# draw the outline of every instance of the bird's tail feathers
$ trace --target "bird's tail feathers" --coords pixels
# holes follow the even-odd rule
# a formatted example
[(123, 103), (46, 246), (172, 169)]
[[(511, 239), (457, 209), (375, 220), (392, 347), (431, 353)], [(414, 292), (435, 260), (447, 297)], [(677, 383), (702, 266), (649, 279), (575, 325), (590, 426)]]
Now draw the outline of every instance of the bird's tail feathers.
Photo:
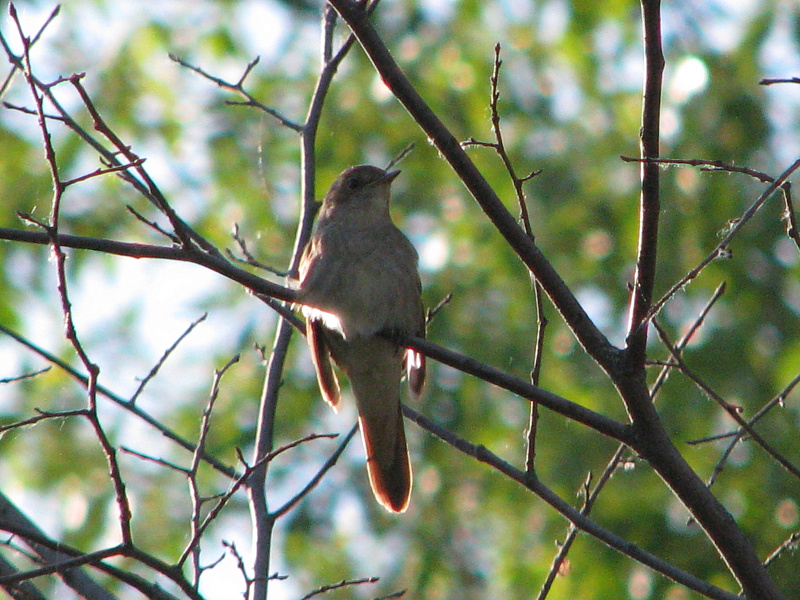
[(370, 484), (377, 501), (389, 511), (399, 513), (404, 512), (409, 505), (412, 480), (412, 475), (402, 417), (401, 408), (398, 402), (396, 420), (400, 424), (393, 426), (384, 422), (370, 423), (364, 415), (358, 416), (367, 459), (367, 465)]

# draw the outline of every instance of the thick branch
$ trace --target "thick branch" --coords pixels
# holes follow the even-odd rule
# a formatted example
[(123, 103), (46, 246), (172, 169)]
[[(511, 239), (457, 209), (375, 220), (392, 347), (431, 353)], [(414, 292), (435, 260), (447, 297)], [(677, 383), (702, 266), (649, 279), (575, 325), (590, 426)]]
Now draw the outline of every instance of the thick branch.
[[(638, 252), (635, 275), (631, 293), (627, 343), (630, 361), (637, 366), (643, 366), (646, 355), (647, 326), (642, 326), (652, 302), (657, 260), (657, 245), (660, 204), (660, 186), (659, 165), (645, 160), (641, 165), (641, 191), (640, 195)], [(645, 75), (640, 144), (641, 157), (649, 159), (658, 158), (659, 152), (660, 111), (664, 61), (661, 43), (661, 31), (660, 0), (642, 0), (642, 8), (645, 54)]]
[[(467, 356), (442, 347), (428, 341), (408, 336), (397, 341), (419, 350), (430, 357), (499, 386), (523, 397), (540, 402), (543, 406), (586, 425), (612, 438), (625, 443), (630, 439), (629, 432), (624, 424), (600, 414)], [(295, 300), (295, 291), (265, 280), (217, 257), (198, 252), (188, 252), (181, 248), (129, 243), (103, 239), (61, 234), (58, 241), (61, 246), (79, 249), (87, 249), (136, 258), (156, 258), (195, 263), (209, 268), (257, 293), (289, 301)], [(0, 228), (0, 238), (45, 245), (49, 243), (48, 235), (40, 232)]]
[[(712, 541), (750, 599), (777, 599), (782, 596), (767, 573), (749, 541), (729, 513), (683, 458), (671, 440), (655, 408), (646, 380), (644, 365), (646, 354), (646, 320), (651, 306), (656, 264), (659, 202), (659, 184), (658, 165), (648, 159), (642, 163), (642, 184), (640, 208), (640, 232), (636, 274), (632, 295), (627, 347), (623, 367), (612, 376), (632, 420), (636, 438), (634, 447), (649, 463), (684, 504)], [(661, 45), (660, 16), (660, 0), (642, 0), (646, 70), (641, 142), (644, 158), (657, 158), (661, 87), (664, 62)]]
[[(136, 258), (155, 258), (194, 263), (208, 268), (226, 277), (243, 285), (253, 292), (291, 302), (296, 299), (296, 291), (261, 278), (237, 267), (219, 255), (212, 255), (198, 250), (127, 242), (65, 234), (58, 234), (58, 246), (79, 249), (83, 249)], [(49, 236), (43, 232), (0, 227), (0, 239), (19, 241), (41, 245), (48, 245), (51, 241)]]
[(440, 346), (425, 339), (404, 335), (391, 338), (404, 346), (414, 348), (429, 357), (530, 400), (534, 401), (551, 410), (585, 425), (613, 439), (629, 445), (633, 440), (629, 426), (619, 422), (521, 379), (517, 378), (468, 356)]
[[(104, 589), (82, 569), (76, 567), (59, 573), (64, 582), (82, 597), (93, 598), (100, 600), (115, 600), (115, 596)], [(45, 537), (44, 533), (0, 491), (0, 527), (6, 530), (10, 529), (29, 533), (33, 536)], [(29, 538), (22, 535), (31, 551), (43, 565), (58, 564), (71, 557), (45, 545), (37, 543)], [(5, 572), (2, 577), (9, 577), (13, 573)]]
[[(636, 432), (634, 447), (653, 467), (689, 509), (713, 541), (750, 598), (780, 598), (780, 594), (766, 573), (752, 547), (731, 516), (707, 488), (678, 452), (664, 428), (650, 398), (644, 371), (646, 332), (639, 324), (644, 322), (651, 305), (656, 264), (659, 194), (657, 167), (652, 163), (643, 164), (642, 199), (640, 213), (640, 239), (635, 286), (632, 297), (628, 345), (624, 361), (587, 315), (556, 271), (504, 206), (455, 138), (427, 105), (404, 75), (370, 22), (360, 3), (347, 0), (328, 0), (350, 26), (385, 83), (427, 135), (465, 184), (494, 225), (538, 280), (584, 348), (611, 376), (631, 414)], [(661, 52), (659, 0), (643, 0), (648, 78), (646, 83), (641, 152), (647, 157), (658, 157), (658, 127), (663, 56)]]

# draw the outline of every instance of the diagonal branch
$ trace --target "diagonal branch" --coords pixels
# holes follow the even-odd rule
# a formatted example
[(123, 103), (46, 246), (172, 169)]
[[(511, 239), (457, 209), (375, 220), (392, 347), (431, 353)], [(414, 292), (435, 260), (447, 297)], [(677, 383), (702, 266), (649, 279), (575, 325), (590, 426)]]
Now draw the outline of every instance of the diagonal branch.
[(681, 354), (669, 340), (665, 331), (655, 319), (653, 322), (663, 343), (667, 347), (678, 367), (689, 379), (695, 383), (700, 390), (714, 400), (747, 435), (779, 464), (796, 478), (800, 478), (800, 469), (778, 451), (760, 434), (754, 429), (753, 425), (741, 416), (739, 407), (733, 406), (723, 398), (696, 374), (686, 363)]
[[(161, 433), (165, 437), (173, 441), (190, 452), (196, 451), (194, 445), (161, 423), (150, 414), (102, 385), (97, 384), (97, 392), (149, 424)], [(88, 378), (53, 354), (36, 345), (16, 332), (0, 324), (0, 333), (4, 333), (46, 360), (60, 368), (83, 386), (88, 386)], [(218, 471), (233, 479), (239, 476), (235, 470), (223, 464), (215, 458), (205, 453), (203, 459)]]
[(721, 589), (677, 568), (600, 526), (580, 510), (573, 507), (545, 485), (536, 477), (514, 467), (481, 445), (474, 445), (440, 426), (423, 415), (404, 405), (403, 410), (405, 416), (458, 450), (492, 467), (538, 496), (577, 527), (611, 547), (673, 580), (716, 600), (738, 600), (738, 596)]
[(583, 424), (605, 435), (628, 445), (633, 443), (632, 431), (629, 426), (555, 394), (521, 379), (517, 378), (468, 356), (440, 346), (430, 341), (412, 336), (396, 334), (388, 337), (404, 346), (415, 349), (429, 357), (530, 400), (534, 400), (546, 408)]
[[(217, 253), (211, 254), (183, 248), (128, 242), (58, 233), (57, 241), (61, 247), (91, 250), (111, 254), (136, 258), (151, 258), (171, 260), (192, 263), (206, 267), (244, 286), (253, 292), (262, 294), (290, 302), (296, 300), (296, 291), (259, 277), (234, 265)], [(46, 233), (12, 228), (0, 228), (0, 239), (30, 243), (40, 245), (48, 245), (51, 241)]]
[(677, 282), (656, 302), (652, 305), (642, 324), (653, 318), (669, 300), (689, 283), (695, 279), (706, 266), (718, 258), (729, 256), (729, 251), (728, 247), (733, 239), (744, 226), (774, 193), (783, 187), (791, 176), (800, 168), (800, 159), (797, 159), (778, 176), (770, 184), (741, 216), (732, 223), (726, 234), (713, 250), (681, 279)]

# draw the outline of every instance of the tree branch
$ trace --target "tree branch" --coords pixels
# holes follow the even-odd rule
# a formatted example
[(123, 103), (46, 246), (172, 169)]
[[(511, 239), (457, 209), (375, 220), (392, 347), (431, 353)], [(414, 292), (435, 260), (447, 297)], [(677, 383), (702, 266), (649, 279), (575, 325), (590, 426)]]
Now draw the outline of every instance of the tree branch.
[[(264, 279), (240, 268), (216, 254), (213, 255), (176, 246), (171, 247), (119, 241), (58, 233), (57, 240), (60, 247), (90, 250), (110, 254), (135, 258), (153, 258), (192, 263), (208, 268), (244, 286), (255, 293), (262, 294), (293, 303), (296, 299), (296, 291)], [(12, 228), (0, 228), (0, 239), (30, 243), (40, 245), (48, 245), (51, 241), (46, 233)]]
[(481, 445), (474, 445), (438, 425), (432, 420), (404, 405), (403, 409), (404, 415), (425, 429), (462, 452), (490, 466), (535, 494), (566, 518), (578, 528), (625, 555), (684, 585), (709, 597), (719, 600), (738, 600), (738, 596), (723, 590), (677, 568), (636, 546), (597, 524), (581, 511), (568, 504), (536, 477), (511, 465)]
[(546, 408), (583, 424), (611, 438), (629, 445), (633, 442), (632, 432), (629, 426), (534, 385), (461, 353), (445, 348), (427, 340), (413, 336), (392, 334), (385, 336), (405, 347), (413, 348), (431, 358), (523, 397), (537, 402)]
[[(639, 229), (636, 268), (631, 293), (626, 358), (632, 366), (639, 367), (643, 366), (646, 356), (647, 327), (644, 321), (651, 305), (656, 272), (660, 200), (660, 177), (658, 165), (644, 161), (641, 166), (641, 189), (639, 209)], [(641, 0), (644, 36), (645, 69), (644, 95), (640, 139), (640, 151), (643, 158), (659, 158), (660, 110), (664, 60), (661, 42), (661, 27), (660, 0)]]

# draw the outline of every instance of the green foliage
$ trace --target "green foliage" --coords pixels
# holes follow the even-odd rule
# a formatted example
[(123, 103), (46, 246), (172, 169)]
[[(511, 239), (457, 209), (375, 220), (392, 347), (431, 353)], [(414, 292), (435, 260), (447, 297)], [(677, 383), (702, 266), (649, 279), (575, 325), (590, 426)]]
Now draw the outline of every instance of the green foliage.
[[(637, 155), (641, 97), (640, 21), (635, 2), (550, 2), (423, 2), (383, 0), (373, 20), (416, 88), (460, 140), (493, 141), (489, 104), (494, 44), (502, 43), (499, 109), (509, 156), (520, 174), (542, 169), (525, 187), (535, 240), (605, 333), (622, 345), (637, 242), (638, 165), (618, 158)], [(221, 248), (237, 248), (229, 233), (236, 224), (259, 260), (284, 270), (291, 255), (300, 194), (299, 136), (259, 110), (224, 103), (242, 98), (169, 61), (168, 52), (234, 83), (263, 44), (282, 43), (250, 72), (245, 89), (292, 122), (301, 122), (319, 71), (318, 16), (310, 3), (276, 2), (257, 39), (245, 37), (249, 3), (206, 1), (182, 6), (180, 15), (161, 14), (156, 2), (117, 14), (110, 3), (66, 3), (57, 27), (37, 45), (36, 61), (49, 75), (86, 72), (86, 85), (104, 119), (139, 155), (180, 216)], [(372, 597), (406, 588), (409, 598), (534, 598), (568, 529), (565, 520), (525, 489), (408, 423), (416, 483), (409, 513), (390, 518), (372, 504), (358, 441), (302, 503), (285, 517), (274, 540), (275, 567), (291, 579), (273, 584), (275, 598), (294, 597), (341, 579), (380, 576), (380, 583), (347, 588), (336, 597)], [(454, 294), (429, 327), (428, 338), (527, 380), (532, 362), (537, 317), (529, 275), (404, 109), (387, 93), (363, 52), (356, 46), (342, 64), (325, 106), (316, 145), (318, 199), (342, 168), (363, 162), (384, 165), (410, 142), (415, 144), (395, 185), (393, 215), (421, 251), (425, 301), (430, 306)], [(75, 306), (120, 305), (114, 324), (87, 316), (78, 326), (90, 356), (102, 364), (100, 382), (125, 398), (182, 330), (205, 310), (211, 315), (175, 352), (137, 402), (185, 438), (196, 439), (215, 370), (239, 352), (243, 359), (223, 377), (207, 448), (225, 464), (239, 467), (235, 448), (251, 451), (264, 364), (252, 345), (271, 347), (275, 320), (257, 300), (219, 278), (207, 286), (196, 281), (198, 267), (173, 267), (187, 288), (186, 296), (148, 302), (153, 285), (140, 279), (111, 299), (99, 298), (93, 274), (118, 272), (125, 283), (127, 260), (69, 251), (69, 275)], [(778, 175), (798, 155), (797, 86), (758, 87), (762, 76), (798, 76), (767, 60), (781, 24), (773, 17), (778, 4), (767, 0), (742, 19), (719, 25), (732, 41), (721, 51), (704, 17), (665, 15), (667, 67), (663, 154), (673, 158), (718, 160)], [(776, 195), (734, 239), (731, 260), (717, 259), (668, 303), (658, 318), (674, 342), (684, 333), (722, 281), (727, 290), (684, 355), (695, 374), (750, 417), (797, 376), (800, 330), (798, 251), (787, 239), (780, 200)], [(38, 497), (28, 516), (36, 520), (66, 497), (81, 506), (79, 518), (56, 517), (68, 543), (83, 548), (101, 547), (116, 526), (114, 498), (103, 456), (86, 420), (71, 416), (8, 432), (0, 440), (2, 492)], [(709, 253), (729, 226), (765, 189), (747, 176), (674, 165), (663, 169), (657, 293), (661, 295)], [(629, 455), (631, 468), (616, 472), (592, 514), (601, 525), (716, 586), (736, 589), (725, 567), (650, 467)], [(416, 409), (474, 444), (482, 444), (516, 466), (524, 466), (529, 402), (438, 364), (431, 364), (427, 390)], [(797, 510), (800, 483), (747, 441), (736, 451), (713, 488), (743, 526), (763, 558), (798, 528), (798, 522), (777, 512)], [(65, 342), (52, 265), (45, 250), (3, 242), (0, 246), (0, 324), (18, 329), (77, 368), (80, 364)], [(135, 538), (168, 561), (175, 561), (188, 540), (190, 507), (185, 478), (169, 469), (126, 454), (122, 461), (135, 501)], [(17, 211), (45, 218), (53, 193), (33, 116), (5, 108), (0, 115), (0, 226), (22, 228)], [(170, 243), (126, 211), (126, 205), (155, 220), (158, 213), (121, 180), (106, 175), (70, 189), (65, 198), (63, 229), (72, 233), (141, 242)], [(626, 419), (617, 393), (546, 302), (542, 387), (609, 416)], [(573, 505), (588, 473), (601, 473), (617, 444), (545, 411), (539, 426), (536, 473)], [(669, 598), (676, 585), (647, 571), (649, 596), (631, 592), (641, 567), (582, 534), (569, 555), (571, 571), (555, 582), (550, 598)], [(658, 398), (658, 408), (682, 453), (705, 480), (727, 445), (684, 443), (734, 429), (730, 418), (685, 376), (674, 372)], [(347, 432), (355, 420), (351, 406), (335, 417), (321, 401), (302, 339), (294, 336), (278, 407), (276, 447), (314, 432)], [(85, 392), (57, 368), (32, 380), (0, 385), (0, 416), (4, 425), (36, 413), (85, 407)], [(339, 442), (316, 440), (286, 453), (276, 462), (268, 480), (271, 508), (299, 491)], [(192, 456), (122, 410), (107, 409), (113, 442), (186, 468)], [(798, 397), (795, 391), (758, 428), (785, 456), (797, 456)], [(59, 165), (72, 177), (99, 167), (95, 153), (53, 121)], [(513, 213), (519, 212), (512, 184), (493, 149), (472, 146), (470, 155)], [(245, 498), (237, 495), (214, 530), (215, 540), (235, 538), (241, 552), (250, 544)], [(670, 91), (672, 68), (689, 56), (707, 70), (707, 84), (685, 99)], [(0, 337), (0, 378), (43, 367), (46, 362), (10, 340)], [(795, 550), (782, 555), (771, 570), (782, 590), (800, 589)], [(225, 492), (230, 481), (205, 470), (199, 479), (206, 496)], [(88, 130), (91, 122), (65, 83), (56, 87)], [(29, 107), (19, 74), (8, 99)], [(787, 34), (795, 60), (800, 38), (796, 14)], [(33, 32), (43, 14), (32, 3), (23, 23)], [(84, 18), (120, 33), (93, 38)], [(650, 352), (654, 361), (670, 358), (654, 337)], [(208, 548), (205, 565), (224, 552), (219, 545)], [(0, 27), (13, 40), (13, 29), (5, 19)]]

